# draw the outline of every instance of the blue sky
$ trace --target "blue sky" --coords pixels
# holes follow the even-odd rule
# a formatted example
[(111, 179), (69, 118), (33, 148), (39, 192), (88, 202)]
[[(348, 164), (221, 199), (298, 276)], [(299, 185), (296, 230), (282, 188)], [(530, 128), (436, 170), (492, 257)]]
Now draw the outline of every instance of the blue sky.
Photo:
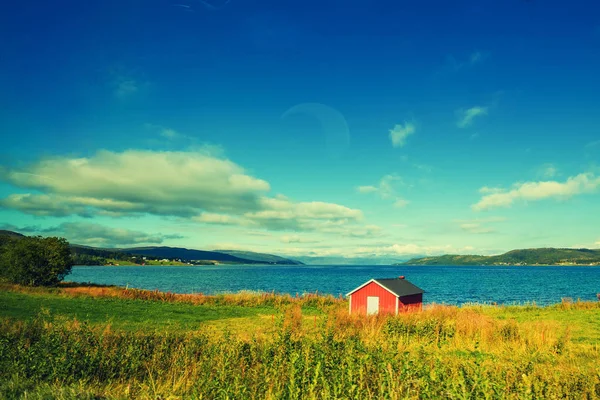
[(232, 248), (290, 255), (408, 258), (415, 255), (450, 253), (493, 254), (524, 247), (600, 247), (600, 6), (592, 1), (485, 0), (433, 1), (359, 1), (132, 0), (85, 2), (63, 0), (52, 2), (15, 2), (3, 5), (0, 22), (0, 225), (23, 233), (66, 236), (71, 242), (107, 247), (157, 244), (207, 249)]

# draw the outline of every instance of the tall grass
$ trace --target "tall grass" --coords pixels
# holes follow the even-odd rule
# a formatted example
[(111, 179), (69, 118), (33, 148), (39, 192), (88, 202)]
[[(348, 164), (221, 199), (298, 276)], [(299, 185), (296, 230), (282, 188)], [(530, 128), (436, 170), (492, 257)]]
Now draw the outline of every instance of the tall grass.
[(562, 330), (551, 324), (522, 325), (512, 320), (497, 320), (470, 309), (435, 306), (422, 312), (396, 316), (351, 316), (343, 309), (334, 306), (318, 322), (317, 330), (303, 317), (300, 304), (293, 302), (284, 306), (272, 336), (255, 336), (249, 339), (202, 330), (184, 333), (157, 333), (113, 331), (110, 326), (91, 326), (75, 320), (51, 321), (42, 314), (30, 322), (2, 320), (0, 324), (0, 397), (44, 398), (48, 394), (80, 398), (136, 398), (265, 399), (336, 398), (366, 399), (437, 398), (476, 399), (512, 398), (516, 399), (555, 398), (591, 399), (600, 397), (600, 349), (589, 346), (583, 356), (571, 342), (568, 330)]
[(226, 293), (211, 295), (206, 295), (202, 293), (184, 294), (154, 290), (148, 290), (110, 286), (87, 284), (64, 283), (54, 288), (34, 288), (9, 284), (0, 284), (0, 290), (5, 290), (30, 294), (46, 294), (51, 293), (61, 296), (72, 297), (87, 296), (92, 297), (152, 301), (176, 303), (184, 303), (198, 305), (224, 305), (248, 307), (267, 306), (283, 307), (288, 305), (297, 304), (303, 307), (311, 307), (321, 309), (325, 309), (330, 306), (336, 306), (347, 304), (345, 298), (315, 293), (307, 293), (292, 295), (273, 292), (243, 291), (235, 293)]

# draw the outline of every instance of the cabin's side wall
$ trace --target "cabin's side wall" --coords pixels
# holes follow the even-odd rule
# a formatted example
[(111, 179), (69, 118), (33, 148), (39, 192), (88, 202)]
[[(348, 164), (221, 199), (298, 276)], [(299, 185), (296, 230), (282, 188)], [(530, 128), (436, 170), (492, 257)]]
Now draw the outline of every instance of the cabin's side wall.
[(350, 295), (350, 311), (353, 315), (355, 313), (366, 314), (367, 306), (367, 297), (372, 296), (379, 297), (379, 313), (396, 313), (396, 301), (397, 297), (376, 283), (372, 282)]
[(403, 312), (417, 310), (422, 310), (422, 294), (414, 294), (416, 295), (403, 296), (398, 299), (398, 312)]

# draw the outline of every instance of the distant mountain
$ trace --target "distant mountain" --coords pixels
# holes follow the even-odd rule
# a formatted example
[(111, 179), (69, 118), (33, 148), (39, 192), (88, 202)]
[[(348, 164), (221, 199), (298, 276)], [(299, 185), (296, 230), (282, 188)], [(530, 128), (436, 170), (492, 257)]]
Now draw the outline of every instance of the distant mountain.
[(294, 258), (306, 264), (313, 265), (373, 265), (371, 266), (380, 265), (391, 265), (400, 263), (406, 260), (401, 258), (377, 257), (364, 257), (360, 258), (354, 257), (331, 257), (299, 256)]
[(141, 247), (139, 248), (132, 248), (118, 249), (122, 252), (137, 255), (148, 256), (171, 259), (178, 259), (192, 261), (208, 260), (213, 261), (243, 264), (267, 264), (296, 265), (303, 264), (299, 262), (281, 257), (268, 254), (256, 253), (244, 251), (236, 251), (232, 250), (224, 251), (211, 251), (193, 250), (184, 248), (166, 247)]
[(0, 236), (6, 236), (14, 238), (20, 238), (25, 236), (21, 234), (16, 232), (5, 230), (0, 230)]
[[(141, 257), (156, 260), (162, 259), (179, 260), (186, 262), (211, 263), (248, 264), (302, 265), (302, 262), (274, 255), (244, 251), (229, 250), (225, 251), (207, 251), (182, 248), (161, 246), (126, 248), (100, 248), (75, 244), (70, 244), (71, 251), (77, 265), (103, 265), (110, 260), (128, 263), (142, 263)], [(18, 239), (26, 236), (7, 230), (0, 230), (0, 238)]]
[(262, 253), (258, 253), (246, 251), (232, 250), (217, 250), (218, 253), (226, 254), (243, 259), (255, 261), (257, 262), (268, 263), (295, 265), (302, 265), (303, 263), (299, 261), (286, 258), (274, 255)]
[(536, 249), (529, 249), (513, 250), (503, 254), (492, 256), (470, 255), (446, 255), (431, 257), (415, 258), (398, 265), (438, 265), (461, 266), (511, 265), (600, 265), (600, 250), (560, 248), (538, 248)]

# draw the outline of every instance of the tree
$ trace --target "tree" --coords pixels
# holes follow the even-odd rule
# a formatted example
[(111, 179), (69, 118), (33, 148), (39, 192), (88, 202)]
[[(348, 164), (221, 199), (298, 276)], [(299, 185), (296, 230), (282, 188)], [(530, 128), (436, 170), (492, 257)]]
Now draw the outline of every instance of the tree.
[(54, 286), (64, 279), (71, 271), (73, 263), (68, 242), (63, 238), (51, 237), (45, 238), (39, 237), (26, 237), (16, 240), (12, 240), (4, 244), (2, 254), (3, 275), (11, 282), (29, 286)]

